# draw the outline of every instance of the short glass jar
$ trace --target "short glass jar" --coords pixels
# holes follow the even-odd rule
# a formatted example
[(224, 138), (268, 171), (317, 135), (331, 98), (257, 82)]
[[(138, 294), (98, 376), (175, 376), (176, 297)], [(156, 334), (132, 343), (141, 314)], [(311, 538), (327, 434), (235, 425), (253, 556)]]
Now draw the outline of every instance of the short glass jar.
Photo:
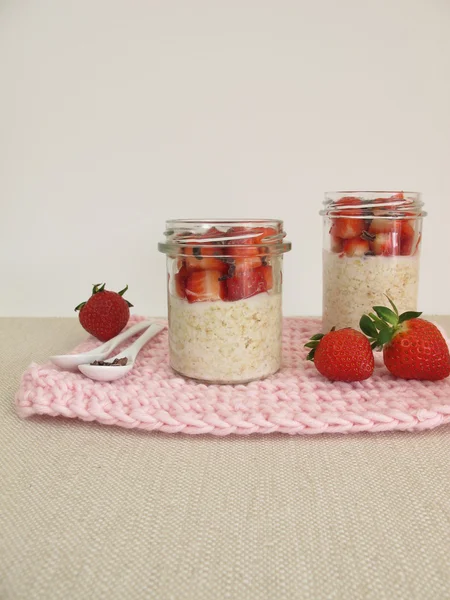
[(401, 311), (417, 310), (420, 252), (422, 236), (422, 222), (425, 215), (419, 193), (412, 192), (372, 192), (352, 191), (326, 193), (322, 212), (324, 225), (323, 264), (323, 331), (327, 332), (332, 328), (352, 327), (358, 329), (360, 316), (371, 311), (374, 305), (386, 305), (388, 295)]
[(279, 370), (281, 363), (282, 322), (282, 255), (291, 249), (291, 243), (284, 241), (283, 221), (277, 220), (171, 220), (166, 223), (166, 241), (159, 244), (159, 250), (167, 255), (168, 287), (169, 343), (170, 362), (173, 369), (181, 375), (210, 383), (232, 384), (243, 383), (266, 377)]

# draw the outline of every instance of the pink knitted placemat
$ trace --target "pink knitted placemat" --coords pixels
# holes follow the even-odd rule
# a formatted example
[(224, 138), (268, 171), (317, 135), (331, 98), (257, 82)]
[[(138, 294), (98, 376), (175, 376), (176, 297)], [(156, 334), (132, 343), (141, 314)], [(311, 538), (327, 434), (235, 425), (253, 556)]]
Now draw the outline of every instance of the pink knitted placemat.
[[(43, 365), (32, 364), (23, 375), (16, 399), (17, 413), (23, 417), (38, 415), (62, 416), (124, 427), (178, 433), (224, 435), (279, 432), (291, 434), (343, 433), (369, 431), (406, 430), (410, 431), (428, 429), (450, 422), (450, 378), (439, 382), (406, 381), (394, 378), (385, 369), (380, 355), (376, 356), (376, 368), (373, 378), (359, 383), (329, 382), (319, 374), (312, 363), (305, 360), (307, 350), (302, 346), (312, 335), (320, 330), (320, 320), (301, 318), (285, 318), (283, 332), (283, 367), (275, 376), (244, 385), (207, 385), (179, 377), (169, 368), (167, 329), (151, 340), (139, 355), (135, 369), (124, 378), (113, 383), (92, 382), (81, 374), (62, 371), (50, 363)], [(91, 338), (74, 350), (85, 351), (100, 343)], [(134, 317), (129, 324), (141, 319)]]

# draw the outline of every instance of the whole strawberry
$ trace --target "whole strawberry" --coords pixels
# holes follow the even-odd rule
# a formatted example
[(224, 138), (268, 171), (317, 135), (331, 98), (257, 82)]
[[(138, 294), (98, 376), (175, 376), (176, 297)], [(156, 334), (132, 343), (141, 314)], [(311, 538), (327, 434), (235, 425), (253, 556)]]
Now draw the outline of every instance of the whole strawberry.
[(105, 284), (96, 284), (93, 288), (92, 295), (87, 301), (80, 304), (74, 309), (79, 312), (79, 319), (83, 328), (96, 338), (102, 341), (107, 341), (119, 334), (125, 327), (129, 319), (130, 314), (129, 307), (133, 306), (121, 296), (128, 290), (128, 285), (118, 293), (105, 290)]
[(432, 323), (418, 317), (423, 313), (409, 311), (400, 315), (394, 303), (388, 298), (392, 308), (377, 306), (373, 307), (374, 312), (363, 316), (360, 321), (361, 330), (369, 337), (372, 348), (383, 348), (383, 360), (388, 370), (395, 376), (405, 379), (427, 380), (434, 381), (446, 378), (450, 373), (450, 355), (447, 343), (437, 327)]
[(349, 382), (365, 380), (371, 376), (374, 370), (374, 357), (369, 341), (362, 333), (350, 328), (337, 330), (333, 328), (328, 334), (315, 334), (305, 346), (311, 349), (306, 360), (313, 360), (317, 369), (322, 375), (331, 380)]

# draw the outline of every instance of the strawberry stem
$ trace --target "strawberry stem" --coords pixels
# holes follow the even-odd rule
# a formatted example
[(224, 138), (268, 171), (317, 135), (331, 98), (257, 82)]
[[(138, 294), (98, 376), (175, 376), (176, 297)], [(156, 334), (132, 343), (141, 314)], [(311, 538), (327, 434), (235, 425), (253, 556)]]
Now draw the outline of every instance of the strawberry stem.
[(320, 333), (316, 334), (311, 337), (309, 342), (308, 342), (304, 345), (306, 348), (310, 348), (310, 351), (307, 356), (307, 360), (315, 361), (314, 360), (315, 352), (320, 342), (320, 341), (324, 336), (324, 334)]
[(105, 287), (105, 283), (101, 284), (94, 284), (93, 288), (92, 295), (96, 294), (96, 293), (104, 291)]
[(386, 295), (392, 309), (381, 306), (373, 306), (374, 313), (370, 313), (361, 317), (359, 325), (361, 330), (368, 338), (371, 344), (372, 349), (382, 349), (384, 345), (390, 343), (392, 339), (399, 329), (401, 324), (408, 320), (420, 317), (422, 312), (408, 311), (399, 315), (398, 310), (393, 301)]

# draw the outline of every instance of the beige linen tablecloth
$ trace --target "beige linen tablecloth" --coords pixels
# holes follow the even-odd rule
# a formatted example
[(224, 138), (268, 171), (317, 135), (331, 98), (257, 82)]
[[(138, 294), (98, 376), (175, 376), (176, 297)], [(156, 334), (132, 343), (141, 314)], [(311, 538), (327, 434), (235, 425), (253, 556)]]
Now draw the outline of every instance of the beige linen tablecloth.
[[(103, 599), (107, 600), (258, 599), (423, 599), (450, 599), (450, 427), (443, 427), (429, 432), (344, 435), (226, 437), (171, 435), (114, 428), (64, 419), (38, 418), (22, 421), (16, 416), (13, 401), (21, 373), (31, 361), (43, 362), (51, 354), (67, 351), (85, 337), (75, 319), (1, 319), (0, 324), (0, 444), (0, 600)], [(450, 331), (450, 317), (438, 319)]]

